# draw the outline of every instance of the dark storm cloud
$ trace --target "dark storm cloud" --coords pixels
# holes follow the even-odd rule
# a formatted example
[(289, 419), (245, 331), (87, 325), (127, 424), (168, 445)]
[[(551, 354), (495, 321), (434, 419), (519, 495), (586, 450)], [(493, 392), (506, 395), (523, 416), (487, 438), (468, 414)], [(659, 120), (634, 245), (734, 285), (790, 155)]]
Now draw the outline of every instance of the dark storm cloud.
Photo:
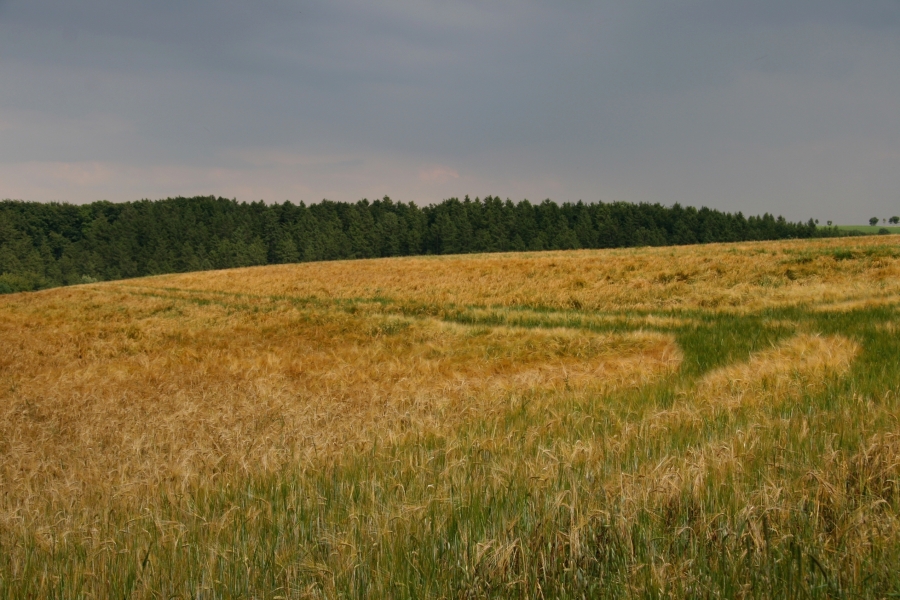
[(530, 198), (642, 200), (712, 205), (725, 209), (854, 220), (847, 198), (882, 212), (897, 204), (900, 145), (900, 4), (894, 1), (618, 2), (473, 1), (391, 2), (334, 1), (186, 2), (127, 3), (107, 1), (0, 0), (0, 162), (16, 183), (0, 194), (85, 200), (103, 195), (117, 199), (207, 190), (230, 195), (315, 200), (325, 196), (348, 200), (387, 193), (405, 200), (436, 201), (448, 195), (487, 193)]

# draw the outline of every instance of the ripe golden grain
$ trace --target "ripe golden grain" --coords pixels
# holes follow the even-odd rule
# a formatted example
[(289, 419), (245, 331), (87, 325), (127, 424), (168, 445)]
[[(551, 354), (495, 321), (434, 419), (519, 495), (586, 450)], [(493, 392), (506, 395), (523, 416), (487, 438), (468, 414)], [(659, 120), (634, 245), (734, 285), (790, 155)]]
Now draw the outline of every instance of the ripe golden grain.
[[(890, 356), (856, 361), (864, 343), (891, 349), (892, 305), (900, 304), (900, 252), (893, 237), (626, 250), (415, 258), (293, 265), (155, 277), (0, 297), (0, 545), (14, 550), (4, 572), (15, 574), (32, 560), (23, 540), (33, 540), (56, 578), (74, 556), (86, 556), (80, 574), (101, 597), (118, 567), (114, 535), (128, 552), (150, 553), (126, 527), (133, 515), (145, 515), (140, 527), (158, 528), (156, 561), (173, 555), (188, 528), (208, 545), (173, 562), (185, 580), (216, 576), (234, 555), (255, 556), (257, 531), (294, 516), (253, 502), (178, 520), (193, 500), (164, 503), (159, 498), (190, 498), (289, 467), (293, 507), (316, 497), (322, 466), (334, 466), (330, 500), (350, 512), (344, 521), (317, 530), (305, 547), (286, 545), (273, 556), (297, 594), (335, 596), (365, 560), (374, 584), (387, 596), (394, 574), (380, 549), (415, 531), (392, 559), (408, 561), (434, 537), (442, 552), (450, 515), (471, 497), (486, 503), (475, 517), (491, 521), (472, 541), (472, 566), (487, 585), (520, 585), (529, 559), (552, 578), (595, 560), (599, 534), (634, 541), (633, 533), (663, 535), (665, 543), (698, 542), (667, 554), (667, 562), (643, 561), (624, 545), (628, 590), (703, 590), (692, 547), (763, 554), (795, 534), (798, 510), (818, 519), (809, 534), (868, 582), (859, 548), (893, 545), (900, 537), (896, 506), (900, 443), (883, 429), (897, 422), (890, 389), (877, 406), (870, 388), (892, 381), (881, 366)], [(747, 330), (794, 335), (731, 365), (702, 354), (722, 351), (734, 357), (749, 349), (729, 327), (739, 323)], [(843, 376), (849, 390), (830, 406), (783, 414), (788, 401), (820, 403), (819, 392)], [(161, 566), (134, 597), (154, 597), (166, 576)], [(246, 526), (243, 548), (214, 536)], [(62, 560), (53, 553), (67, 539), (86, 540)], [(862, 439), (863, 447), (837, 448), (835, 439)], [(521, 511), (530, 511), (531, 538), (522, 533)], [(459, 521), (463, 537), (477, 535), (472, 523)], [(722, 367), (697, 373), (701, 359)], [(848, 330), (847, 335), (816, 335), (822, 330)], [(736, 553), (725, 566), (744, 565)]]
[(289, 304), (255, 303), (237, 310), (218, 304), (199, 304), (111, 291), (106, 285), (21, 296), (5, 309), (0, 325), (4, 341), (0, 398), (0, 484), (8, 493), (7, 515), (46, 503), (57, 504), (100, 495), (140, 495), (149, 487), (164, 484), (180, 487), (198, 478), (229, 472), (249, 473), (276, 469), (291, 461), (311, 461), (341, 453), (376, 436), (391, 438), (411, 428), (423, 432), (450, 429), (467, 416), (489, 408), (510, 393), (526, 390), (577, 389), (601, 393), (618, 387), (641, 385), (678, 367), (681, 355), (670, 335), (648, 332), (601, 334), (575, 330), (468, 326), (431, 320), (354, 314), (328, 309), (300, 310)]
[(876, 298), (896, 298), (900, 290), (900, 252), (896, 249), (900, 236), (867, 237), (635, 249), (423, 257), (290, 265), (165, 276), (140, 280), (140, 284), (160, 288), (325, 299), (381, 298), (439, 306), (522, 307), (594, 311), (682, 309), (712, 309), (744, 313), (772, 306), (798, 305), (815, 306)]
[[(618, 323), (662, 328), (687, 324), (688, 318), (625, 315), (623, 309), (714, 306), (741, 309), (801, 302), (842, 308), (877, 284), (881, 298), (896, 299), (896, 291), (877, 276), (898, 272), (898, 261), (885, 252), (882, 240), (864, 239), (630, 250), (419, 258), (307, 264), (166, 276), (10, 297), (3, 310), (3, 409), (0, 433), (3, 443), (2, 481), (18, 498), (67, 497), (112, 486), (116, 491), (167, 480), (186, 481), (197, 473), (272, 468), (294, 457), (317, 455), (357, 442), (395, 422), (431, 427), (451, 420), (463, 398), (468, 412), (492, 402), (486, 398), (514, 387), (562, 387), (608, 389), (616, 385), (634, 385), (678, 365), (679, 353), (671, 339), (655, 334), (607, 337), (563, 330), (483, 329), (377, 314), (380, 305), (366, 298), (451, 306), (473, 306), (469, 316), (515, 325), (537, 319), (564, 324), (571, 313), (508, 309), (513, 306), (616, 310), (611, 314), (584, 314), (579, 325)], [(777, 366), (804, 350), (796, 345), (709, 376), (700, 387), (701, 396), (748, 394), (738, 381), (763, 373), (764, 387), (786, 383)], [(376, 314), (349, 315), (326, 305), (331, 299), (360, 300), (354, 310)], [(782, 277), (785, 262), (806, 267), (808, 276)], [(283, 300), (296, 298), (325, 300), (325, 308), (302, 307)], [(835, 247), (861, 259), (835, 261)], [(777, 285), (750, 285), (769, 277), (784, 279)], [(824, 341), (803, 337), (803, 344), (823, 345)], [(838, 352), (850, 352), (850, 344), (838, 344)], [(814, 365), (807, 356), (801, 367)]]
[(824, 384), (828, 376), (846, 374), (860, 349), (858, 344), (841, 336), (826, 336), (802, 334), (784, 341), (775, 347), (755, 354), (746, 362), (717, 369), (703, 377), (694, 394), (694, 401), (729, 406), (768, 399), (782, 401), (789, 400)]

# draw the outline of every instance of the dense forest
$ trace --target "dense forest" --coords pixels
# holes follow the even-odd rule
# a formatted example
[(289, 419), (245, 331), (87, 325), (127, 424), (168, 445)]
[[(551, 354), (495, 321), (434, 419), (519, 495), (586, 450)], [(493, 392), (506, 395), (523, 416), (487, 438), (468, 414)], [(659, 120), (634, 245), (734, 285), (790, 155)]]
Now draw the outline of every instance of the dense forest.
[(410, 255), (667, 245), (713, 242), (817, 237), (838, 234), (834, 228), (820, 229), (814, 222), (794, 223), (766, 214), (758, 218), (690, 207), (623, 203), (567, 204), (502, 201), (497, 197), (452, 199), (425, 208), (388, 199), (343, 203), (327, 201), (311, 205), (248, 203), (213, 197), (178, 198), (155, 201), (146, 200), (123, 203), (100, 202), (84, 205), (11, 201), (0, 202), (0, 293), (155, 274), (292, 262)]

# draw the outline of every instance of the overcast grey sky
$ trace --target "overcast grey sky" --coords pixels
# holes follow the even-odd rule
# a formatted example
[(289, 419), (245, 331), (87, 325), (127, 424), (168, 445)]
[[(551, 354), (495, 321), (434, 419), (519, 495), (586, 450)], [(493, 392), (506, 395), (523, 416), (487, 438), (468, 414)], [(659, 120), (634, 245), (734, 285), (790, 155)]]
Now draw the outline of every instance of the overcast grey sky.
[(118, 0), (0, 0), (0, 198), (80, 202), (207, 194), (270, 202), (368, 199), (384, 196), (427, 204), (452, 196), (492, 194), (519, 200), (674, 202), (753, 214), (765, 212), (849, 223), (900, 214), (900, 0), (682, 0), (651, 1), (437, 0), (416, 2), (343, 0), (159, 0), (153, 3)]

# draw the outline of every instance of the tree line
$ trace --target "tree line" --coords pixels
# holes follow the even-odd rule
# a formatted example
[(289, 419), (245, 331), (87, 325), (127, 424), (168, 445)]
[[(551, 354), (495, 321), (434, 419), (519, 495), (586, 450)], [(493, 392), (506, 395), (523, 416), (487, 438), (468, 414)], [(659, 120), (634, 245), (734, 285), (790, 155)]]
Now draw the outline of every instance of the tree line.
[(0, 201), (0, 294), (55, 286), (166, 273), (308, 261), (415, 255), (668, 245), (816, 237), (838, 235), (836, 228), (819, 228), (814, 221), (795, 223), (769, 214), (748, 217), (709, 209), (644, 203), (594, 203), (514, 202), (490, 196), (475, 200), (453, 198), (426, 207), (396, 202), (387, 197), (377, 201), (267, 204), (261, 201), (248, 203), (213, 196), (118, 203), (102, 201), (84, 205), (14, 201)]

